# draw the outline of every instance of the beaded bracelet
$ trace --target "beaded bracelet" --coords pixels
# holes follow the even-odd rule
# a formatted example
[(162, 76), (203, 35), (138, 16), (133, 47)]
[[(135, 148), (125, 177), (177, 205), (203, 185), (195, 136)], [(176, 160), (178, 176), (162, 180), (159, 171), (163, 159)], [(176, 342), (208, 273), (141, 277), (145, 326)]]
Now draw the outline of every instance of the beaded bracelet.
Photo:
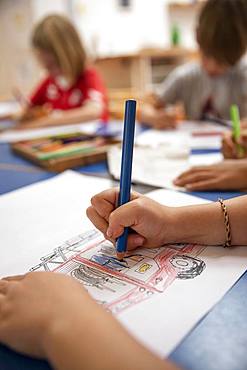
[(218, 200), (221, 206), (222, 211), (224, 216), (224, 223), (225, 227), (226, 241), (224, 245), (223, 244), (224, 248), (231, 247), (231, 230), (230, 226), (229, 217), (226, 205), (225, 205), (223, 200), (219, 198)]

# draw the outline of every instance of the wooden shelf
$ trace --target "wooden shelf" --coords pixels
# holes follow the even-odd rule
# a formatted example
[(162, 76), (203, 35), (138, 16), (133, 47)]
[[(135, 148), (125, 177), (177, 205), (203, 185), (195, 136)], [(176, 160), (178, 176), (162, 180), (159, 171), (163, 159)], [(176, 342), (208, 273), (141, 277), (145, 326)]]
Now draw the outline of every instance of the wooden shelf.
[(183, 48), (179, 47), (173, 47), (171, 48), (165, 48), (167, 49), (161, 48), (153, 48), (141, 49), (138, 53), (126, 54), (114, 56), (109, 56), (101, 57), (95, 60), (95, 63), (100, 62), (106, 61), (110, 61), (114, 60), (115, 61), (137, 59), (145, 57), (156, 58), (162, 58), (160, 57), (169, 58), (176, 58), (186, 56), (192, 57), (192, 58), (197, 55), (197, 51), (190, 49)]
[[(182, 63), (193, 60), (198, 58), (198, 52), (194, 50), (189, 50), (184, 48), (176, 47), (177, 48), (159, 49), (150, 48), (141, 50), (138, 53), (134, 54), (115, 56), (109, 56), (95, 60), (95, 65), (103, 77), (108, 89), (128, 91), (129, 90), (133, 90), (143, 94), (153, 86), (151, 85), (157, 83), (164, 79), (170, 70)], [(163, 79), (162, 76), (162, 67), (164, 71)]]
[(206, 3), (206, 0), (200, 0), (196, 1), (186, 2), (173, 1), (168, 4), (169, 9), (172, 10), (185, 10), (193, 8), (199, 8), (204, 4)]

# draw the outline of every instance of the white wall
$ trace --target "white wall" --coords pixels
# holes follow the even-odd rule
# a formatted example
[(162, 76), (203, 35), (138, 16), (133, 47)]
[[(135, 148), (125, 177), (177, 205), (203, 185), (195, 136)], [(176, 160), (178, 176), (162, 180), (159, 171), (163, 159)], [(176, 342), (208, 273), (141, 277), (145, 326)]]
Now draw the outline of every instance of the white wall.
[(188, 47), (195, 47), (194, 36), (194, 26), (195, 12), (191, 12), (191, 10), (175, 11), (171, 15), (168, 11), (168, 5), (169, 0), (130, 0), (131, 4), (130, 8), (124, 9), (119, 4), (119, 0), (30, 0), (32, 8), (32, 23), (48, 14), (56, 12), (66, 14), (74, 21), (88, 49), (93, 53), (101, 56), (106, 55), (115, 55), (135, 52), (142, 48), (151, 47), (168, 47), (170, 44), (170, 25), (174, 23), (178, 24), (181, 30), (183, 46)]
[(30, 0), (24, 0), (20, 1), (16, 0), (1, 0), (0, 3), (0, 60), (0, 96), (3, 97), (11, 95), (11, 91), (15, 86), (22, 87), (23, 92), (24, 91), (30, 88), (30, 82), (34, 66), (29, 47), (29, 38), (31, 30), (31, 26), (30, 21), (31, 15)]
[[(167, 6), (168, 0), (131, 0), (131, 6), (130, 10), (121, 8), (118, 4), (118, 0), (73, 0), (73, 18), (83, 37), (87, 46), (99, 55), (121, 54), (134, 52), (146, 47), (166, 47), (170, 45), (170, 21)], [(182, 25), (182, 38), (185, 47), (195, 47), (193, 32), (193, 23), (188, 12), (185, 20), (183, 14), (175, 14), (175, 21)]]
[(103, 55), (129, 53), (134, 52), (143, 47), (154, 46), (165, 46), (167, 35), (164, 4), (166, 0), (132, 0), (132, 5), (130, 10), (120, 8), (118, 4), (117, 0), (74, 0), (74, 17), (76, 24), (79, 28), (87, 45), (95, 47), (98, 54)]
[(61, 13), (67, 15), (70, 10), (69, 2), (70, 3), (72, 2), (68, 0), (31, 0), (32, 12), (32, 22), (36, 22), (36, 21), (50, 13)]
[(167, 6), (168, 0), (132, 0), (130, 9), (120, 8), (118, 0), (0, 0), (0, 82), (0, 96), (11, 95), (12, 87), (16, 85), (26, 93), (40, 79), (40, 69), (38, 69), (29, 46), (30, 35), (33, 25), (41, 18), (50, 13), (58, 12), (68, 15), (75, 23), (86, 45), (93, 55), (105, 56), (103, 55), (123, 54), (135, 52), (142, 48), (151, 47), (167, 47), (170, 43), (170, 24), (174, 22), (178, 23), (182, 31), (182, 39), (185, 47), (194, 46), (193, 30), (194, 26), (193, 21), (196, 15), (189, 12), (175, 12), (170, 19)]

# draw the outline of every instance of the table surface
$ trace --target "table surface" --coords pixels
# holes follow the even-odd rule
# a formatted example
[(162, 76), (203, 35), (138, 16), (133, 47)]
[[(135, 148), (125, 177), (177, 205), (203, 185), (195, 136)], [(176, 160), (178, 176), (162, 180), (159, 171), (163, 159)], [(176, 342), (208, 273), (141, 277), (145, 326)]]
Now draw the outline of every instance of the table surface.
[[(233, 287), (228, 292), (224, 297), (191, 331), (170, 355), (170, 359), (185, 369), (196, 370), (247, 370), (247, 358), (246, 354), (247, 340), (247, 273), (245, 273)], [(53, 177), (55, 174), (44, 171), (12, 153), (8, 144), (0, 144), (0, 194), (4, 194), (30, 184)], [(0, 370), (37, 370), (50, 369), (49, 365), (43, 361), (34, 360), (16, 353), (0, 345)], [(96, 164), (78, 168), (75, 170), (81, 173), (106, 177), (108, 176), (107, 167), (105, 162), (101, 162)], [(234, 192), (192, 192), (191, 194), (205, 199), (216, 200), (220, 197), (227, 199), (242, 194)], [(149, 191), (149, 187), (143, 187), (142, 191)]]

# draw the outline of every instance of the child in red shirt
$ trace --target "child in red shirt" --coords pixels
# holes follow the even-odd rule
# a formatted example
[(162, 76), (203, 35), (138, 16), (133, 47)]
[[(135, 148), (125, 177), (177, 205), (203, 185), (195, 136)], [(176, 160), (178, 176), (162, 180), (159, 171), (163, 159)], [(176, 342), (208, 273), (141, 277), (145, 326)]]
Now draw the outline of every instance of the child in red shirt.
[(35, 27), (32, 37), (32, 44), (36, 57), (43, 68), (48, 72), (48, 76), (44, 79), (31, 96), (28, 104), (21, 117), (21, 122), (33, 126), (43, 126), (72, 123), (100, 119), (105, 122), (108, 118), (106, 89), (102, 80), (98, 73), (94, 68), (87, 66), (86, 61), (86, 54), (78, 35), (75, 29), (68, 19), (59, 15), (50, 15), (45, 18)]

